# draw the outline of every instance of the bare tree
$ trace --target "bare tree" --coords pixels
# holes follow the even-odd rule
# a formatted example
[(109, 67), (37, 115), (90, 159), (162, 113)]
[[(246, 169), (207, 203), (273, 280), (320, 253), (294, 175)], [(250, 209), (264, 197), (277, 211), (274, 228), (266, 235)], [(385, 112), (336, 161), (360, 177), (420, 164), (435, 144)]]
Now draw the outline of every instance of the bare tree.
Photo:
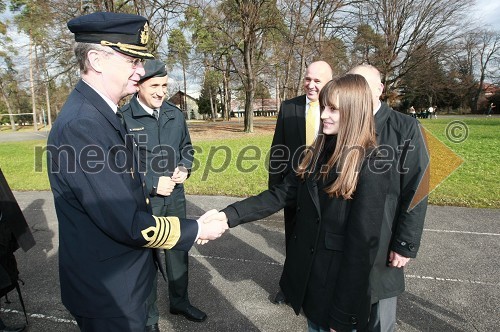
[[(390, 93), (392, 89), (397, 89), (400, 79), (416, 65), (436, 54), (443, 52), (446, 45), (462, 34), (460, 26), (474, 2), (469, 0), (371, 0), (364, 1), (360, 7), (360, 14), (359, 19), (360, 23), (366, 23), (373, 27), (376, 32), (384, 37), (384, 44), (381, 50), (380, 64), (377, 65), (384, 76), (384, 84), (386, 93)], [(421, 52), (423, 46), (427, 48), (428, 52)], [(414, 60), (409, 63), (410, 57)]]
[(484, 30), (477, 33), (478, 44), (477, 55), (477, 59), (479, 75), (479, 82), (472, 100), (472, 111), (473, 113), (477, 112), (478, 107), (478, 103), (480, 95), (483, 90), (485, 79), (488, 74), (489, 65), (494, 61), (498, 61), (500, 54), (500, 33)]

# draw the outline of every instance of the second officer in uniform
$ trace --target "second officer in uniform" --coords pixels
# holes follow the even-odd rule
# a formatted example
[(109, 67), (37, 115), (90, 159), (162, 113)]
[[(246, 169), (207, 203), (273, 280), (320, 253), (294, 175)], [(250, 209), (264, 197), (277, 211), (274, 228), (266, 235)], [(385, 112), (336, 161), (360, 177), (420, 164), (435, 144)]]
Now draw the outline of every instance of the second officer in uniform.
[[(141, 167), (141, 171), (145, 172), (146, 186), (149, 193), (154, 215), (163, 216), (175, 216), (181, 218), (186, 218), (186, 204), (183, 184), (189, 175), (192, 165), (194, 152), (186, 122), (183, 113), (174, 105), (165, 100), (168, 80), (165, 64), (159, 60), (147, 60), (144, 66), (145, 74), (138, 83), (138, 91), (122, 109), (128, 133), (134, 135), (140, 151), (139, 156)], [(180, 314), (192, 321), (201, 322), (207, 318), (206, 314), (190, 304), (188, 296), (188, 253), (184, 251), (169, 250), (165, 252), (165, 256), (169, 289), (170, 309), (171, 314)], [(147, 325), (149, 331), (159, 331), (158, 326), (159, 315), (157, 305), (156, 293), (155, 288), (150, 297), (150, 307)], [(171, 189), (170, 193), (161, 196), (156, 190), (160, 183), (167, 183)]]

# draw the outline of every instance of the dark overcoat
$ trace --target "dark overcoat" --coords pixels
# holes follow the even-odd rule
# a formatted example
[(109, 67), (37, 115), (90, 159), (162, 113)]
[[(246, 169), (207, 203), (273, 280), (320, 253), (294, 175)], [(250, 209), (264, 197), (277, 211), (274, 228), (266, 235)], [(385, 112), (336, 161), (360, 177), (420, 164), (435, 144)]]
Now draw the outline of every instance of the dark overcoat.
[[(301, 159), (301, 155), (305, 146), (305, 138), (306, 132), (305, 127), (306, 95), (302, 95), (291, 99), (283, 101), (280, 107), (270, 151), (268, 183), (268, 188), (271, 188), (275, 185), (281, 183), (287, 175), (294, 172)], [(284, 208), (285, 236), (286, 244), (289, 242), (291, 235), (295, 219), (295, 207), (291, 206)]]
[[(258, 195), (233, 204), (222, 210), (227, 215), (230, 227), (266, 217), (287, 205), (296, 207), (296, 220), (290, 242), (288, 243), (283, 273), (280, 282), (281, 288), (297, 315), (302, 308), (307, 318), (325, 329), (331, 327), (338, 331), (364, 330), (367, 324), (370, 310), (369, 274), (376, 255), (385, 202), (386, 190), (388, 184), (386, 172), (373, 172), (376, 158), (366, 158), (360, 173), (358, 185), (352, 200), (345, 200), (341, 198), (329, 198), (324, 191), (318, 188), (318, 182), (309, 177), (302, 181), (294, 174), (289, 174), (282, 183)], [(335, 180), (335, 176), (331, 176), (325, 187)]]
[(271, 146), (270, 154), (268, 187), (270, 188), (276, 184), (281, 183), (288, 174), (293, 172), (295, 166), (298, 165), (300, 154), (303, 150), (305, 145), (305, 123), (306, 95), (302, 95), (285, 101), (281, 104), (279, 113), (277, 118), (275, 130)]
[(195, 220), (185, 220), (181, 222), (176, 218), (160, 218), (152, 216), (148, 198), (145, 196), (144, 183), (138, 170), (131, 137), (125, 137), (125, 128), (112, 109), (96, 91), (83, 81), (79, 81), (64, 105), (49, 135), (47, 148), (49, 179), (54, 197), (59, 226), (59, 266), (62, 302), (73, 315), (102, 318), (122, 316), (144, 304), (151, 290), (156, 271), (151, 248), (159, 247), (187, 250), (191, 247), (197, 234), (197, 224)]
[(386, 103), (382, 103), (380, 108), (375, 116), (375, 123), (377, 139), (379, 150), (386, 154), (385, 159), (389, 166), (390, 182), (381, 233), (380, 246), (372, 273), (371, 279), (372, 291), (372, 302), (374, 303), (381, 299), (393, 297), (403, 292), (405, 288), (403, 268), (388, 267), (388, 252), (393, 251), (405, 257), (414, 258), (418, 253), (427, 207), (427, 201), (429, 174), (429, 156), (424, 134), (418, 120), (407, 115), (392, 110)]

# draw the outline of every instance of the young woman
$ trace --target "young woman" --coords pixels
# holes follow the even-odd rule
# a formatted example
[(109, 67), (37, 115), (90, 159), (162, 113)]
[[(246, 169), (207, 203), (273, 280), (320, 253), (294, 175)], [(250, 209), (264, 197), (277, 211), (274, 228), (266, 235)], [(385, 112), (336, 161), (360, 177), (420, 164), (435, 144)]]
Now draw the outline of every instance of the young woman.
[(361, 331), (366, 330), (370, 309), (369, 275), (377, 250), (386, 194), (388, 179), (377, 156), (371, 91), (365, 79), (359, 75), (349, 74), (327, 83), (321, 91), (319, 99), (322, 111), (322, 133), (306, 152), (295, 174), (290, 174), (284, 182), (258, 195), (230, 205), (223, 210), (231, 227), (268, 216), (287, 205), (296, 206), (296, 217), (292, 236), (287, 247), (286, 259), (280, 285), (287, 299), (297, 315), (302, 309), (308, 320), (309, 331)]

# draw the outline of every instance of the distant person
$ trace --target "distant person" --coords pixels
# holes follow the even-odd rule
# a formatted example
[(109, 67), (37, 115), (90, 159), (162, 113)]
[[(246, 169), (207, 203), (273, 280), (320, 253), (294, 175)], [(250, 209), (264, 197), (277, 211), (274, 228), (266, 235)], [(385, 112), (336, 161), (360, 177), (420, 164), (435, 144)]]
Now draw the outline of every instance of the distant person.
[(414, 106), (413, 108), (413, 104), (409, 109), (409, 113), (411, 117), (416, 118), (416, 112)]
[(427, 110), (427, 116), (430, 120), (431, 119), (434, 117), (435, 109), (433, 106), (430, 106)]
[(377, 136), (377, 142), (382, 150), (386, 152), (391, 165), (389, 170), (390, 176), (390, 185), (385, 206), (384, 220), (382, 226), (379, 249), (370, 279), (371, 287), (372, 305), (369, 328), (370, 331), (394, 331), (396, 323), (396, 314), (397, 296), (403, 292), (405, 288), (403, 267), (409, 262), (410, 258), (415, 258), (419, 249), (427, 207), (427, 200), (429, 180), (429, 156), (423, 131), (418, 121), (393, 110), (384, 102), (379, 101), (384, 87), (381, 81), (380, 72), (374, 67), (370, 65), (360, 65), (351, 69), (349, 73), (363, 75), (372, 89), (373, 99), (373, 111)]
[[(276, 123), (275, 130), (271, 146), (269, 165), (269, 176), (268, 185), (269, 189), (275, 185), (281, 183), (287, 175), (294, 172), (299, 162), (299, 158), (304, 147), (312, 144), (318, 132), (320, 125), (319, 95), (322, 88), (326, 83), (332, 79), (332, 70), (329, 64), (324, 61), (318, 61), (310, 63), (306, 70), (303, 83), (303, 87), (305, 94), (282, 102)], [(288, 245), (292, 232), (296, 211), (295, 207), (285, 207), (284, 212), (285, 234), (285, 244)], [(287, 302), (280, 290), (272, 301), (277, 304), (281, 304)]]
[(369, 286), (369, 276), (377, 253), (390, 173), (375, 171), (378, 160), (371, 91), (366, 81), (361, 75), (348, 74), (327, 83), (320, 92), (321, 116), (322, 124), (320, 128), (321, 133), (306, 153), (296, 172), (290, 172), (282, 182), (257, 195), (232, 204), (221, 211), (222, 217), (227, 217), (230, 227), (267, 217), (285, 206), (296, 206), (297, 211), (293, 232), (287, 247), (287, 252), (280, 284), (285, 296), (298, 316), (302, 311), (307, 318), (309, 331), (366, 331), (371, 306)]
[[(138, 91), (126, 105), (121, 109), (126, 125), (128, 133), (133, 134), (139, 147), (139, 155), (141, 164), (146, 166), (145, 175), (146, 191), (150, 200), (154, 216), (171, 216), (181, 218), (186, 218), (186, 200), (183, 183), (189, 176), (194, 156), (194, 151), (185, 119), (181, 110), (166, 100), (168, 78), (165, 63), (159, 60), (147, 60), (144, 65), (145, 73), (138, 83)], [(171, 314), (181, 314), (191, 321), (200, 322), (204, 321), (207, 317), (205, 313), (191, 305), (188, 296), (188, 270), (189, 264), (187, 251), (173, 250), (165, 250), (166, 272), (168, 279), (170, 310)], [(150, 300), (151, 304), (146, 331), (159, 331), (158, 323), (159, 315), (157, 304), (157, 286), (155, 278), (152, 295)], [(161, 181), (168, 183), (171, 192), (163, 194), (157, 193), (157, 189)]]
[(496, 107), (494, 103), (490, 103), (489, 108), (488, 106), (487, 116), (491, 116), (493, 113), (494, 108)]
[[(144, 183), (135, 157), (137, 152), (132, 138), (126, 133), (117, 105), (121, 99), (137, 91), (137, 83), (144, 74), (143, 59), (152, 58), (146, 47), (149, 37), (148, 21), (143, 16), (105, 12), (81, 16), (68, 21), (68, 27), (75, 36), (75, 53), (80, 69), (81, 79), (69, 96), (51, 130), (47, 141), (48, 173), (55, 204), (59, 227), (59, 270), (62, 302), (75, 319), (80, 330), (96, 332), (109, 331), (145, 331), (147, 315), (147, 299), (151, 292), (156, 273), (153, 248), (189, 250), (197, 239), (216, 239), (227, 227), (227, 223), (208, 222), (151, 215), (150, 199), (144, 193)], [(157, 193), (165, 193), (168, 189), (158, 186)]]

